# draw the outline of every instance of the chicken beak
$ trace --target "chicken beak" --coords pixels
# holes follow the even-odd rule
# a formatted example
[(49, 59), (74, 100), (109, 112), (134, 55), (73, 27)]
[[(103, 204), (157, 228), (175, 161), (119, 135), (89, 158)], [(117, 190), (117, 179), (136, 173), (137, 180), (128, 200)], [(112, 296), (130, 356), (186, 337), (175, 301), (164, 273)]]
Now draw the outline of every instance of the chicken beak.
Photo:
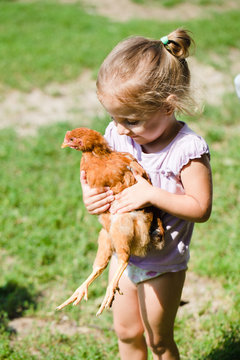
[(64, 142), (63, 142), (61, 146), (61, 148), (65, 148), (68, 147), (68, 144)]

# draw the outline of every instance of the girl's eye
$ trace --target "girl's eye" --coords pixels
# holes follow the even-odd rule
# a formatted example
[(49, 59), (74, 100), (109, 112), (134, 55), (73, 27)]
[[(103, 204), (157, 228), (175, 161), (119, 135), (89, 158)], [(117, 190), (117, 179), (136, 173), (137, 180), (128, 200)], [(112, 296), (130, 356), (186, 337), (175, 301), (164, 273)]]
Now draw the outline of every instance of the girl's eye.
[(139, 124), (140, 121), (138, 120), (133, 121), (135, 120), (130, 120), (132, 121), (125, 119), (127, 120), (125, 120), (128, 125), (135, 125)]
[[(125, 118), (126, 119), (122, 119), (121, 118), (120, 123), (124, 124), (128, 126), (132, 126), (137, 125), (140, 123), (140, 120), (133, 120)], [(112, 116), (111, 115), (111, 119), (116, 123), (119, 122)]]

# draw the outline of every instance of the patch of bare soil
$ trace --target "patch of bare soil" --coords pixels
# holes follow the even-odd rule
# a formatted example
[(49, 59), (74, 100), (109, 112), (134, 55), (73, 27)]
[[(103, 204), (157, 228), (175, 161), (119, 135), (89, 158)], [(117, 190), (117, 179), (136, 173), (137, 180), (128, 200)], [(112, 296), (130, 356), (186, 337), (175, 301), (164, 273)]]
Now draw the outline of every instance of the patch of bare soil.
[(62, 85), (58, 84), (50, 84), (44, 90), (35, 89), (28, 93), (23, 93), (17, 90), (13, 90), (4, 94), (3, 98), (0, 102), (0, 129), (9, 126), (13, 126), (20, 135), (35, 134), (39, 126), (47, 125), (55, 122), (64, 121), (70, 121), (77, 124), (75, 126), (85, 126), (89, 121), (89, 119), (103, 114), (103, 110), (97, 98), (95, 90), (95, 82), (91, 77), (90, 71), (85, 71), (77, 80), (71, 83)]
[[(177, 5), (172, 8), (167, 8), (159, 5), (151, 1), (149, 1), (144, 4), (140, 4), (134, 3), (130, 0), (120, 0), (116, 1), (110, 0), (81, 0), (88, 12), (95, 12), (116, 21), (126, 21), (133, 18), (146, 19), (152, 19), (168, 21), (179, 19), (184, 20), (192, 19), (203, 16), (205, 17), (212, 11), (222, 12), (230, 9), (239, 8), (239, 4), (238, 1), (228, 1), (221, 5), (198, 6), (187, 2)], [(72, 2), (75, 0), (61, 0), (64, 2)]]
[(187, 304), (179, 308), (179, 316), (191, 315), (196, 321), (196, 327), (201, 316), (216, 313), (221, 310), (226, 311), (226, 312), (232, 308), (232, 299), (227, 296), (222, 286), (218, 281), (205, 277), (199, 276), (192, 272), (187, 272), (187, 274), (182, 296), (182, 301)]
[[(41, 126), (61, 121), (70, 121), (77, 126), (87, 126), (91, 118), (103, 115), (104, 111), (96, 96), (95, 83), (89, 71), (85, 71), (76, 81), (66, 84), (50, 84), (44, 90), (35, 89), (28, 93), (24, 93), (18, 90), (12, 90), (6, 93), (0, 101), (0, 129), (9, 126), (13, 126), (20, 135), (31, 135), (36, 133), (37, 129)], [(189, 58), (189, 64), (192, 75), (192, 86), (196, 99), (201, 103), (207, 102), (214, 105), (219, 105), (225, 92), (234, 91), (233, 79), (230, 75), (226, 75), (210, 66), (201, 64), (195, 58)]]
[(4, 264), (4, 267), (5, 271), (11, 271), (13, 266), (14, 266), (15, 260), (16, 259), (12, 256), (10, 256), (6, 250), (0, 248), (0, 263), (1, 265)]
[(188, 62), (191, 74), (191, 86), (194, 93), (196, 100), (202, 103), (206, 103), (213, 105), (220, 105), (221, 103), (222, 97), (225, 93), (234, 91), (233, 77), (230, 72), (228, 75), (224, 73), (215, 69), (215, 68), (209, 65), (203, 64), (198, 61), (195, 58), (191, 57), (188, 60)]
[[(228, 311), (232, 308), (232, 303), (231, 299), (227, 297), (220, 283), (206, 277), (201, 277), (191, 272), (188, 271), (185, 286), (183, 292), (182, 299), (185, 304), (179, 308), (179, 317), (190, 316), (193, 320), (195, 329), (198, 329), (201, 316), (204, 316), (215, 313), (220, 310)], [(58, 332), (59, 333), (70, 336), (77, 334), (86, 334), (91, 333), (97, 336), (102, 336), (101, 323), (99, 320), (99, 327), (95, 326), (78, 326), (75, 321), (71, 320), (64, 314), (59, 320), (47, 319), (41, 319), (30, 317), (24, 317), (15, 319), (9, 322), (9, 326), (16, 332), (17, 340), (21, 339), (36, 331), (40, 332), (46, 330), (50, 331), (53, 334)]]
[(231, 49), (228, 55), (230, 68), (230, 72), (235, 76), (238, 74), (240, 74), (240, 60), (239, 62), (240, 56), (240, 49), (232, 48), (234, 49)]
[(75, 321), (69, 320), (68, 316), (63, 316), (61, 320), (59, 321), (43, 319), (40, 319), (32, 317), (27, 317), (17, 318), (9, 322), (9, 326), (16, 334), (18, 340), (20, 340), (26, 336), (34, 332), (40, 332), (45, 330), (50, 331), (51, 334), (59, 333), (65, 335), (72, 336), (76, 334), (87, 334), (95, 332), (97, 333), (102, 331), (96, 327), (84, 326), (78, 326)]

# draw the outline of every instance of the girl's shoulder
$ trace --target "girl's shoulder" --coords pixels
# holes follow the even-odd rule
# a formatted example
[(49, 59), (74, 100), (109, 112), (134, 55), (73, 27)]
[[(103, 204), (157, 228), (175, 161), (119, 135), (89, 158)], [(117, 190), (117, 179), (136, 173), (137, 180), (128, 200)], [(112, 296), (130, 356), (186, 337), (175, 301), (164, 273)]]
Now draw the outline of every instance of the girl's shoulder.
[(168, 151), (168, 155), (167, 155), (169, 162), (175, 170), (174, 172), (177, 173), (181, 172), (182, 167), (188, 164), (190, 160), (201, 158), (206, 153), (210, 158), (210, 153), (208, 145), (202, 136), (199, 135), (189, 128), (187, 124), (183, 122), (183, 126), (176, 137), (170, 145), (171, 145)]

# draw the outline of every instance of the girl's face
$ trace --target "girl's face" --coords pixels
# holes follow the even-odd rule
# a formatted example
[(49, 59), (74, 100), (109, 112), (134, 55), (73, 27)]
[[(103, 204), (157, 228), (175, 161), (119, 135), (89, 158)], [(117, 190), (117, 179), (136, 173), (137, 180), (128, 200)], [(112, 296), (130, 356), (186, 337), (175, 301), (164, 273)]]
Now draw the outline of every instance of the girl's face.
[(154, 146), (156, 142), (161, 142), (161, 138), (172, 128), (173, 124), (176, 124), (176, 120), (174, 114), (167, 114), (162, 109), (156, 112), (147, 116), (138, 118), (125, 106), (116, 101), (112, 98), (102, 98), (101, 102), (112, 118), (117, 128), (119, 135), (125, 135), (129, 136), (137, 143), (147, 149), (150, 145)]

